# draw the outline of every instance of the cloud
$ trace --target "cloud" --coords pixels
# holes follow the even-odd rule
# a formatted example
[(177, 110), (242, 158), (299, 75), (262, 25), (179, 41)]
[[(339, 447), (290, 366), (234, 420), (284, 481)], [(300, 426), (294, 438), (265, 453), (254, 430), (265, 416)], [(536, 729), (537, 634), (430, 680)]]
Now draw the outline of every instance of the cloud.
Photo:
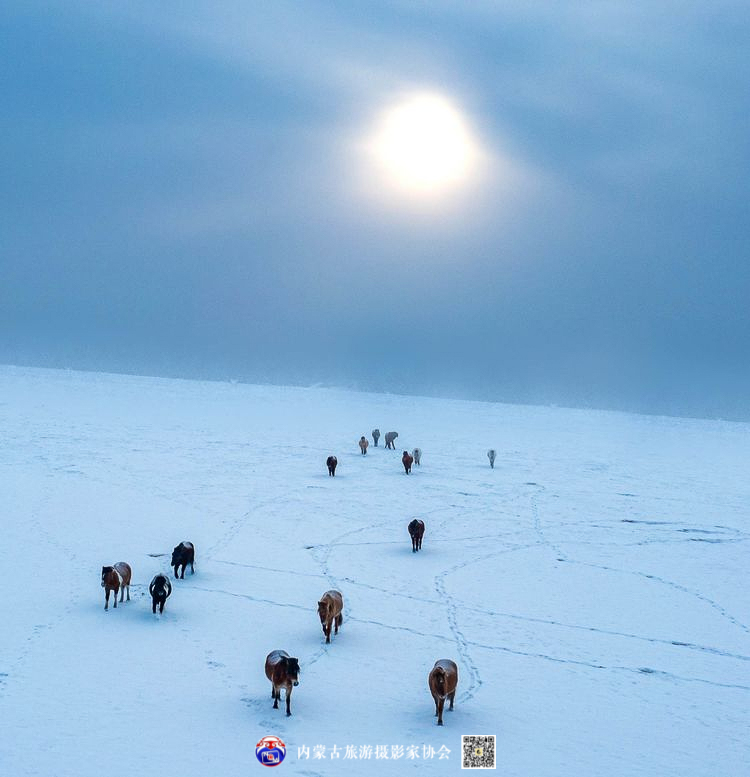
[[(744, 362), (750, 271), (742, 260), (748, 236), (742, 207), (748, 197), (746, 20), (738, 3), (589, 3), (401, 2), (70, 2), (53, 7), (32, 1), (6, 4), (0, 13), (9, 62), (0, 191), (5, 242), (0, 308), (5, 342), (0, 358), (82, 359), (89, 366), (212, 373), (325, 380), (333, 375), (371, 385), (407, 380), (413, 390), (449, 390), (499, 398), (584, 401), (653, 408), (670, 385), (685, 407), (719, 405), (704, 393), (689, 399), (679, 385), (704, 367), (724, 376), (720, 394), (741, 398), (743, 390), (732, 365)], [(481, 150), (482, 177), (442, 205), (401, 201), (368, 172), (361, 146), (384, 107), (414, 89), (436, 91), (457, 104)]]

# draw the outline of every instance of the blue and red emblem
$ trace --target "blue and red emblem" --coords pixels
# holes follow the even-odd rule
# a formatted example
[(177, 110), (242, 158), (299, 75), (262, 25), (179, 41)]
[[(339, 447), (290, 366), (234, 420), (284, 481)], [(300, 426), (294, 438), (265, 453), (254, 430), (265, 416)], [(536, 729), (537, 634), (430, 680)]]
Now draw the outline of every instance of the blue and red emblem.
[(256, 747), (256, 757), (261, 764), (267, 766), (277, 766), (284, 760), (286, 753), (286, 745), (278, 737), (270, 736), (266, 736), (259, 741)]

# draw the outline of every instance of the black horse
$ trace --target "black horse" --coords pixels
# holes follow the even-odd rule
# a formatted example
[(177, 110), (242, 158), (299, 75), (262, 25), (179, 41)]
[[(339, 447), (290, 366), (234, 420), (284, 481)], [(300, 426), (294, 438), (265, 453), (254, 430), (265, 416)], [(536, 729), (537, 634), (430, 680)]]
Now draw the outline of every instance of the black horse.
[(155, 615), (158, 604), (160, 614), (162, 613), (167, 599), (171, 594), (172, 589), (171, 584), (167, 576), (159, 573), (152, 580), (149, 586), (149, 592), (152, 598), (152, 611)]
[(412, 540), (413, 552), (416, 552), (422, 548), (422, 540), (425, 529), (425, 525), (423, 521), (415, 518), (408, 525), (408, 530)]
[[(191, 574), (194, 574), (194, 564), (195, 552), (194, 545), (190, 542), (184, 541), (174, 548), (170, 565), (174, 568), (174, 574), (176, 578), (184, 579), (185, 568), (189, 564), (191, 568)], [(178, 568), (182, 566), (182, 574), (178, 576)]]
[(332, 455), (327, 458), (326, 463), (328, 471), (329, 476), (335, 476), (336, 467), (337, 467), (337, 457)]

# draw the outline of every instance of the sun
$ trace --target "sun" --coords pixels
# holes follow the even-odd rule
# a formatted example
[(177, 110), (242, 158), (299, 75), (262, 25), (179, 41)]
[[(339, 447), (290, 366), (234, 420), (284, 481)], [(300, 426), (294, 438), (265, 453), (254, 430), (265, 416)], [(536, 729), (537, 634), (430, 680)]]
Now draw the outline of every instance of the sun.
[(380, 116), (368, 145), (376, 165), (387, 182), (404, 192), (415, 195), (439, 195), (463, 185), (474, 175), (478, 166), (479, 150), (468, 124), (461, 112), (448, 98), (432, 93), (418, 93), (406, 96), (386, 108)]

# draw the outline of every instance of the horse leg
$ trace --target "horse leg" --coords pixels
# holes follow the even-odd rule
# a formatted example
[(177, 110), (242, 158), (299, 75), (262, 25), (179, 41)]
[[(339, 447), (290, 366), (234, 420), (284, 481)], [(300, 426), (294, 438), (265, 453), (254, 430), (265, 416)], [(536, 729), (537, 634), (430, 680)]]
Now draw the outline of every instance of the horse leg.
[(109, 588), (105, 588), (105, 610), (108, 610), (108, 606), (110, 594), (110, 590)]
[(331, 638), (330, 640), (331, 630), (331, 621), (327, 620), (324, 628), (324, 632), (326, 636), (326, 644), (330, 644)]
[(440, 697), (438, 704), (438, 718), (437, 725), (442, 726), (443, 724), (442, 715), (444, 707), (445, 697)]
[(454, 705), (455, 691), (453, 691), (448, 697), (450, 704), (449, 709), (452, 711), (454, 709)]
[(160, 602), (160, 614), (164, 613), (163, 612), (164, 607), (165, 603), (165, 599), (161, 599)]
[(286, 713), (287, 717), (291, 716), (290, 705), (290, 700), (292, 688), (290, 683), (286, 688)]
[(280, 691), (274, 684), (273, 688), (272, 693), (274, 699), (274, 703), (273, 708), (278, 710), (279, 706), (280, 696)]
[(190, 562), (191, 566), (191, 574), (194, 574), (194, 562), (192, 561)]
[(128, 582), (127, 589), (127, 601), (130, 601), (130, 593), (129, 588), (130, 590), (130, 585)]
[(118, 591), (117, 589), (113, 589), (114, 595), (113, 599), (114, 601), (114, 608), (117, 608), (118, 596)]
[(343, 616), (344, 615), (340, 614), (336, 617), (335, 626), (336, 626), (335, 630), (335, 634), (337, 634), (338, 630), (341, 625), (343, 621)]
[(185, 570), (187, 565), (186, 563), (183, 563), (182, 568), (181, 575), (181, 579), (184, 579)]

